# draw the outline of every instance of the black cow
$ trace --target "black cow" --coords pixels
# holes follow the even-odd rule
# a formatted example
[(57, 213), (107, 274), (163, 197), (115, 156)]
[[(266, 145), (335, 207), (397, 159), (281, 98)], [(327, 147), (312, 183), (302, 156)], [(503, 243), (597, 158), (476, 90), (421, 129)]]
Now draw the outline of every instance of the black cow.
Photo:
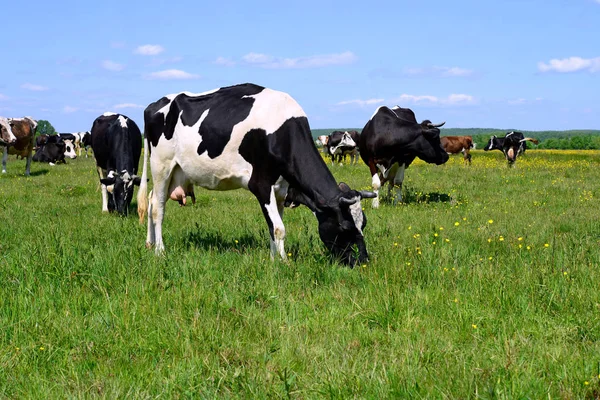
[[(369, 166), (372, 179), (372, 186), (377, 195), (381, 186), (390, 181), (389, 188), (390, 196), (395, 186), (397, 190), (394, 202), (400, 201), (405, 169), (418, 157), (428, 163), (443, 164), (448, 160), (449, 156), (440, 143), (440, 128), (445, 123), (433, 124), (428, 120), (424, 120), (421, 124), (417, 123), (413, 110), (396, 106), (392, 109), (384, 106), (378, 108), (362, 130), (359, 145), (361, 158)], [(378, 197), (372, 201), (372, 207), (376, 209), (379, 205)]]
[[(38, 162), (47, 162), (51, 165), (59, 163), (66, 163), (65, 158), (66, 157), (73, 159), (77, 158), (72, 141), (55, 140), (51, 139), (51, 141), (44, 144), (37, 148), (32, 160)], [(58, 135), (52, 135), (53, 137)]]
[(142, 142), (141, 132), (135, 122), (124, 115), (111, 113), (105, 113), (94, 121), (91, 131), (91, 137), (92, 147), (96, 161), (97, 169), (102, 187), (102, 212), (115, 211), (122, 215), (128, 215), (128, 208), (133, 196), (134, 185), (140, 185), (140, 178), (136, 175), (141, 154)]
[(91, 146), (91, 134), (88, 130), (84, 132), (79, 132), (80, 138), (79, 151), (78, 155), (81, 156), (81, 149), (84, 149), (86, 158), (88, 157), (88, 151)]
[[(327, 248), (344, 262), (353, 265), (367, 260), (368, 256), (363, 236), (366, 220), (360, 204), (361, 197), (374, 197), (374, 193), (351, 190), (346, 184), (337, 184), (314, 144), (306, 115), (300, 106), (287, 94), (252, 84), (241, 84), (198, 94), (185, 92), (166, 96), (149, 105), (144, 112), (146, 145), (141, 187), (138, 193), (138, 211), (141, 220), (148, 214), (147, 245), (154, 246), (158, 254), (164, 251), (162, 232), (165, 204), (168, 199), (180, 201), (186, 197), (194, 184), (213, 190), (249, 189), (259, 201), (270, 232), (272, 258), (277, 254), (286, 260), (284, 247), (285, 229), (282, 219), (284, 202), (305, 204), (314, 212), (319, 224), (319, 235)], [(154, 186), (148, 205), (146, 177), (149, 154)]]
[(346, 156), (350, 155), (351, 164), (356, 164), (358, 157), (358, 145), (360, 134), (356, 131), (333, 131), (328, 137), (326, 143), (327, 151), (331, 158), (333, 166), (336, 158), (341, 165)]
[(537, 139), (526, 137), (521, 132), (511, 131), (503, 138), (498, 138), (494, 135), (490, 139), (484, 148), (484, 151), (495, 150), (499, 150), (503, 152), (510, 167), (515, 163), (518, 156), (524, 153), (527, 148), (526, 142), (530, 141), (536, 144), (540, 143)]

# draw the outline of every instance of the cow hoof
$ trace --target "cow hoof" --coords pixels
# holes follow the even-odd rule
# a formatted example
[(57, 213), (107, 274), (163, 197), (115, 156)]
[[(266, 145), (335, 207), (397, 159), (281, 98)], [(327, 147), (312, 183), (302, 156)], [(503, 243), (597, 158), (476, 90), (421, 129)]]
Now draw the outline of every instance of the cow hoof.
[(145, 246), (147, 249), (151, 249), (153, 248), (153, 244), (148, 242), (147, 243), (146, 241)]
[(372, 202), (372, 208), (376, 209), (379, 208), (379, 198), (377, 197), (378, 198), (374, 198)]

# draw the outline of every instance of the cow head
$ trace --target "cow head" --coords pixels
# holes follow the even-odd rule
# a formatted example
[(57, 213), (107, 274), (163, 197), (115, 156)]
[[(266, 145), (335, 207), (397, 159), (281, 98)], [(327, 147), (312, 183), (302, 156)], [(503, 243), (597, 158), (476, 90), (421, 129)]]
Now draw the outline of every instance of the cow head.
[(300, 191), (293, 187), (289, 188), (285, 201), (286, 207), (294, 207), (303, 204), (310, 208), (316, 215), (319, 225), (319, 236), (331, 254), (342, 262), (351, 266), (368, 261), (368, 255), (364, 240), (363, 231), (366, 226), (367, 221), (361, 206), (361, 198), (373, 198), (377, 196), (374, 192), (352, 190), (344, 183), (339, 183), (340, 193), (327, 203), (317, 204)]
[(317, 141), (316, 142), (318, 147), (322, 147), (327, 146), (327, 145), (329, 141), (329, 136), (325, 135), (321, 135), (317, 137)]
[(330, 147), (329, 150), (332, 155), (337, 153), (339, 148), (353, 148), (357, 146), (357, 143), (356, 143), (348, 132), (344, 132), (341, 139), (339, 143), (334, 146)]
[[(118, 213), (124, 216), (128, 214), (128, 208), (133, 196), (134, 185), (140, 185), (140, 177), (134, 175), (130, 175), (128, 171), (124, 170), (122, 172), (118, 173), (111, 171), (107, 177), (100, 180), (103, 185), (105, 185), (110, 197), (112, 198), (112, 202)], [(111, 203), (109, 200), (109, 206)]]
[(8, 119), (4, 117), (0, 117), (0, 145), (10, 145), (15, 143), (17, 139), (13, 133)]
[(77, 157), (75, 150), (75, 149), (71, 140), (65, 140), (64, 143), (65, 144), (65, 148), (64, 155), (69, 158), (74, 159)]
[(447, 153), (441, 144), (439, 127), (443, 126), (445, 122), (434, 124), (428, 120), (424, 120), (421, 124), (422, 135), (418, 138), (415, 144), (415, 149), (419, 158), (428, 163), (434, 163), (438, 165), (444, 164), (448, 161), (449, 157)]
[(485, 147), (484, 146), (484, 151), (495, 150), (493, 149), (502, 150), (502, 147), (499, 140), (498, 139), (494, 134), (489, 140)]

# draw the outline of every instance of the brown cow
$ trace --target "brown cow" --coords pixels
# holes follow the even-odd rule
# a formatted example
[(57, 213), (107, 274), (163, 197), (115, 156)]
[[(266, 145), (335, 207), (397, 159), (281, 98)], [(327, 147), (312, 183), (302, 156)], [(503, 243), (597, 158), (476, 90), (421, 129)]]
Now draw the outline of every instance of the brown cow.
[(30, 176), (30, 168), (35, 140), (35, 129), (37, 126), (37, 122), (30, 117), (25, 117), (23, 118), (10, 118), (8, 119), (12, 132), (17, 140), (8, 146), (4, 146), (2, 162), (2, 173), (6, 173), (6, 164), (9, 154), (20, 156), (23, 158), (27, 157), (25, 175)]
[(461, 152), (463, 153), (463, 160), (470, 165), (472, 157), (470, 153), (470, 149), (473, 148), (473, 141), (471, 136), (444, 136), (440, 138), (443, 149), (449, 154), (457, 154)]

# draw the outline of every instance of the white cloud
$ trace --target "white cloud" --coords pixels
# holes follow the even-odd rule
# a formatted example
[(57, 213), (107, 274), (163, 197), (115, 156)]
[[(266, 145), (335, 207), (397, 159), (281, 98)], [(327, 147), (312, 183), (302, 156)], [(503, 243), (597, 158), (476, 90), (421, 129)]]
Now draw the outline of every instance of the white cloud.
[(467, 105), (475, 103), (475, 99), (473, 96), (465, 94), (451, 94), (446, 97), (440, 97), (429, 95), (417, 95), (403, 94), (396, 98), (391, 100), (390, 103), (400, 103), (399, 105), (405, 104), (422, 105), (445, 105), (449, 106), (458, 105)]
[(173, 69), (166, 70), (151, 73), (145, 76), (147, 80), (148, 79), (169, 80), (176, 79), (180, 80), (187, 79), (197, 79), (201, 76), (189, 73), (181, 70)]
[(235, 61), (232, 60), (228, 58), (222, 57), (217, 57), (217, 58), (214, 62), (214, 64), (220, 65), (228, 67), (233, 66), (236, 64)]
[(116, 109), (135, 108), (135, 109), (140, 108), (144, 108), (144, 106), (132, 103), (121, 103), (113, 106), (112, 108)]
[(102, 60), (102, 67), (107, 70), (112, 71), (120, 71), (124, 69), (124, 65), (108, 60), (104, 60), (103, 62)]
[(32, 91), (44, 91), (48, 90), (48, 87), (43, 86), (29, 83), (25, 83), (21, 85), (21, 88), (24, 89)]
[(276, 57), (264, 54), (251, 52), (242, 57), (242, 61), (248, 64), (262, 68), (273, 69), (291, 69), (314, 68), (335, 65), (344, 65), (353, 63), (358, 59), (356, 55), (349, 51), (343, 53), (320, 55), (316, 55), (304, 57), (292, 58), (288, 58)]
[(568, 57), (570, 58), (558, 59), (551, 59), (548, 63), (540, 62), (538, 64), (539, 71), (544, 72), (552, 72), (567, 73), (587, 70), (590, 72), (596, 72), (600, 71), (600, 57), (591, 58), (587, 59), (579, 57)]
[(423, 68), (417, 68), (411, 67), (403, 69), (404, 74), (414, 76), (426, 76), (449, 77), (466, 77), (471, 76), (475, 73), (473, 70), (457, 67), (445, 67), (433, 66), (435, 67)]
[(377, 99), (373, 99), (361, 100), (359, 99), (342, 101), (336, 104), (336, 105), (340, 106), (345, 105), (349, 105), (368, 106), (383, 103), (385, 99)]
[(509, 100), (508, 99), (508, 104), (512, 105), (516, 105), (533, 104), (536, 102), (539, 102), (543, 100), (543, 98), (541, 97), (536, 97), (535, 99), (531, 100), (524, 98), (520, 98)]
[(79, 108), (69, 106), (65, 106), (64, 108), (63, 106), (63, 112), (66, 113), (72, 113), (77, 111), (78, 109)]
[(157, 55), (161, 53), (165, 50), (162, 46), (158, 45), (141, 45), (143, 46), (138, 46), (134, 51), (135, 55), (136, 54), (151, 56)]

